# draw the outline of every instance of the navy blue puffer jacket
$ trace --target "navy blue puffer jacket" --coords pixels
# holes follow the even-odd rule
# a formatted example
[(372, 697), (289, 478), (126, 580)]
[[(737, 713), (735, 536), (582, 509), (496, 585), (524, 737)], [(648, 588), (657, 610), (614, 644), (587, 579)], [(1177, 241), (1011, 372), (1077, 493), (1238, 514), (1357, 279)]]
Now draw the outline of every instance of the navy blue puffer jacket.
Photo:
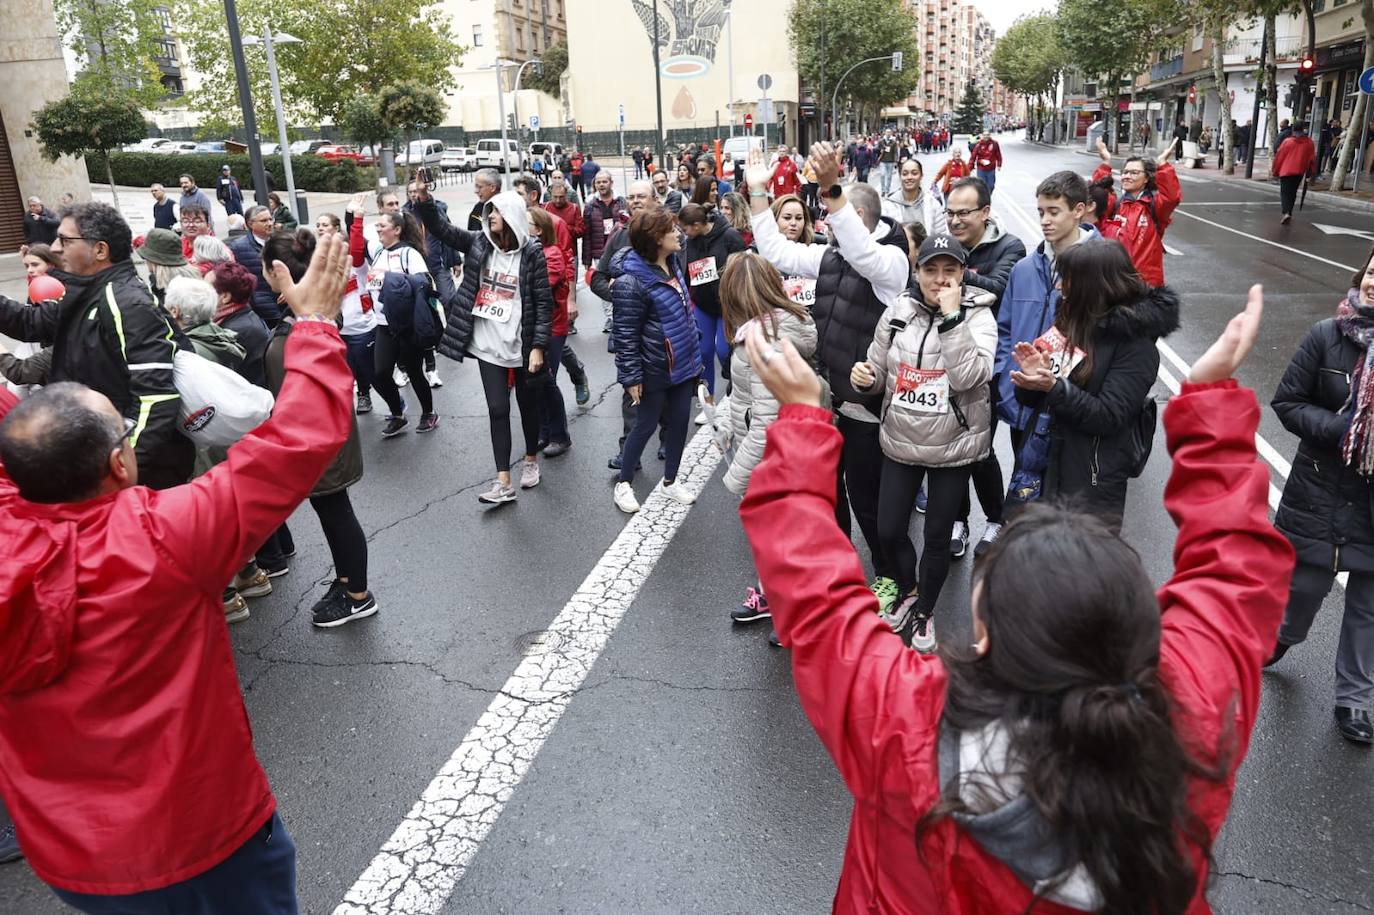
[(618, 382), (626, 386), (642, 384), (646, 390), (660, 390), (701, 376), (702, 367), (698, 333), (692, 304), (680, 264), (675, 256), (670, 261), (672, 274), (671, 281), (649, 264), (634, 250), (625, 253), (622, 263), (623, 274), (613, 284), (613, 331)]

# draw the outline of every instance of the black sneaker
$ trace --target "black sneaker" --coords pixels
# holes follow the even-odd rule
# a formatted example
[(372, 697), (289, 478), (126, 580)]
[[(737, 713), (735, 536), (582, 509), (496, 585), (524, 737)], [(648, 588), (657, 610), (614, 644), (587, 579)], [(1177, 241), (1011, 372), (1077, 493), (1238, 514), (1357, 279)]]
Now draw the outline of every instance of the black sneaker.
[(777, 648), (781, 648), (782, 644), (775, 629), (770, 631), (768, 638), (768, 642), (771, 647)]
[(666, 451), (666, 446), (660, 445), (657, 451), (657, 459), (660, 461), (666, 461), (667, 454)]
[(436, 429), (439, 423), (439, 417), (437, 413), (422, 414), (415, 430), (417, 434), (421, 434), (430, 432)]
[(18, 843), (15, 827), (10, 824), (0, 828), (0, 864), (9, 863), (23, 859), (23, 854)]
[(356, 415), (364, 415), (373, 412), (373, 405), (369, 394), (362, 394), (357, 397)]
[[(617, 454), (610, 458), (607, 463), (608, 468), (614, 470), (620, 470), (622, 466), (621, 454)], [(636, 472), (642, 471), (642, 462), (636, 464)]]
[(382, 434), (382, 438), (390, 438), (399, 435), (408, 424), (408, 419), (404, 416), (398, 416), (392, 415), (387, 418)]
[(748, 623), (771, 616), (767, 600), (763, 593), (751, 586), (747, 591), (745, 598), (740, 605), (731, 611), (731, 620), (737, 623)]
[(571, 440), (563, 442), (555, 441), (550, 442), (543, 450), (545, 457), (556, 457), (566, 453), (572, 446)]
[[(290, 564), (284, 560), (280, 563), (275, 565), (258, 561), (258, 566), (266, 575), (268, 579), (279, 577), (286, 574), (290, 571)], [(289, 554), (294, 556), (294, 550)]]
[(330, 604), (338, 600), (346, 591), (346, 585), (340, 580), (336, 578), (329, 585), (323, 597), (314, 603), (311, 609), (312, 617), (318, 618)]
[(319, 628), (335, 628), (352, 621), (375, 615), (379, 608), (372, 593), (368, 592), (362, 600), (356, 600), (350, 597), (346, 591), (341, 591), (338, 597), (313, 613), (312, 620), (313, 625)]

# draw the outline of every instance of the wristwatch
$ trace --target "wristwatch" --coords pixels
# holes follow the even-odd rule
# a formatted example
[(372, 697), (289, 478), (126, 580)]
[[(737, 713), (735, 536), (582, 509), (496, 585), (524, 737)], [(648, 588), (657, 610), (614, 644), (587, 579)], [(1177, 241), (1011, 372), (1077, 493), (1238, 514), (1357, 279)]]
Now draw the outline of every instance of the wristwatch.
[(828, 188), (824, 193), (825, 196), (831, 199), (837, 199), (841, 197), (843, 193), (843, 189), (839, 183), (835, 183)]

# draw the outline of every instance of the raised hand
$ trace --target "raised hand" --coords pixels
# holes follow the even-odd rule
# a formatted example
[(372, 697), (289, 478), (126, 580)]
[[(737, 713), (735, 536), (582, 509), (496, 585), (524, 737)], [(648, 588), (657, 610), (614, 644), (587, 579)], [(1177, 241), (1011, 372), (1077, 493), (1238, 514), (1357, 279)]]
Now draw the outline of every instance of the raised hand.
[(1104, 163), (1111, 164), (1112, 158), (1111, 153), (1103, 137), (1099, 136), (1097, 140), (1096, 147), (1098, 153)]
[(1249, 353), (1258, 335), (1263, 309), (1262, 285), (1256, 284), (1250, 288), (1245, 310), (1230, 320), (1222, 333), (1207, 351), (1194, 363), (1188, 381), (1199, 384), (1221, 381), (1231, 377)]
[(1156, 165), (1163, 165), (1167, 163), (1172, 155), (1179, 141), (1176, 136), (1171, 142), (1159, 155), (1156, 159)]
[(318, 241), (307, 272), (299, 283), (294, 282), (286, 266), (277, 260), (272, 262), (264, 268), (271, 272), (281, 296), (294, 314), (300, 317), (319, 315), (332, 319), (338, 318), (351, 263), (347, 242), (339, 233)]
[(825, 142), (817, 142), (811, 147), (810, 162), (817, 176), (817, 182), (823, 190), (828, 188), (837, 182), (840, 168), (840, 153), (837, 147)]
[(346, 211), (359, 215), (365, 214), (366, 205), (366, 192), (360, 192), (353, 195), (346, 208)]
[(783, 339), (777, 349), (764, 337), (760, 326), (752, 324), (746, 333), (745, 344), (752, 368), (781, 405), (794, 404), (820, 406), (821, 384), (819, 379), (791, 342)]

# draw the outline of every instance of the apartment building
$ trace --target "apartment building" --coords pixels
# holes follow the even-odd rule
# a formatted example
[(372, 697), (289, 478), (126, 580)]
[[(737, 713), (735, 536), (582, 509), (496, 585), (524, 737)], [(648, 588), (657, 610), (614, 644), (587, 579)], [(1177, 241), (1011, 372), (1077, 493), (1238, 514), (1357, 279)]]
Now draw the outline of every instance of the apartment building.
[[(442, 0), (435, 10), (449, 19), (455, 40), (467, 48), (459, 64), (452, 68), (456, 85), (445, 96), (449, 106), (448, 125), (464, 127), (468, 132), (499, 129), (500, 122), (495, 65), (498, 59), (520, 64), (537, 58), (554, 44), (567, 41), (567, 26), (564, 0)], [(517, 114), (519, 124), (528, 127), (530, 115), (536, 115), (549, 127), (563, 127), (565, 112), (557, 99), (522, 87), (518, 98), (512, 95), (518, 67), (504, 67), (500, 79), (507, 114)]]

